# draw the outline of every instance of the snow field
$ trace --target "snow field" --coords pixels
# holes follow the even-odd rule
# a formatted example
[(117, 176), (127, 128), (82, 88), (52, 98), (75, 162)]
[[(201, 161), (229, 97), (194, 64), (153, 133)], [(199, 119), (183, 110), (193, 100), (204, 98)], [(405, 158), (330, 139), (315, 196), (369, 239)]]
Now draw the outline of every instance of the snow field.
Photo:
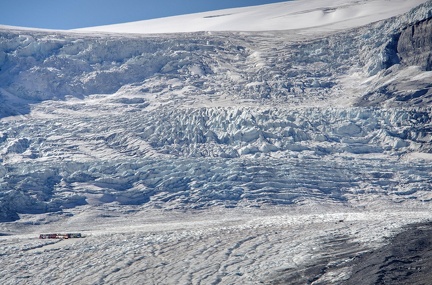
[(388, 2), (383, 0), (375, 1), (359, 1), (351, 0), (347, 1), (297, 0), (258, 6), (223, 10), (142, 21), (87, 28), (76, 30), (82, 32), (96, 32), (149, 34), (158, 33), (179, 33), (203, 31), (260, 31), (283, 30), (295, 30), (299, 33), (316, 33), (353, 28), (402, 14), (427, 1), (423, 0), (406, 1), (402, 0), (393, 0), (389, 8)]

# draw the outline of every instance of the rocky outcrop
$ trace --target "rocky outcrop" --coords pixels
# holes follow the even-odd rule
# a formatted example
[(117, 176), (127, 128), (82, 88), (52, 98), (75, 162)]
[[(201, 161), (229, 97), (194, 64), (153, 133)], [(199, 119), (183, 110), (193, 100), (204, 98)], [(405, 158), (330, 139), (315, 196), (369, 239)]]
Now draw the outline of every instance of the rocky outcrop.
[(381, 248), (365, 254), (354, 261), (353, 267), (353, 274), (344, 284), (419, 284), (429, 284), (432, 277), (431, 264), (432, 255), (431, 252), (432, 244), (430, 240), (430, 235), (432, 234), (431, 223), (425, 223), (410, 226), (403, 232), (393, 237), (389, 243)]
[(408, 284), (412, 285), (423, 284), (429, 284), (432, 277), (432, 250), (432, 243), (430, 239), (432, 233), (431, 222), (407, 225), (402, 232), (388, 239), (384, 246), (366, 251), (360, 247), (358, 242), (352, 242), (348, 236), (337, 236), (333, 239), (327, 241), (323, 240), (323, 247), (327, 253), (323, 258), (312, 264), (298, 268), (289, 268), (278, 271), (270, 276), (270, 280), (267, 284), (330, 284), (359, 285), (382, 284)]
[(379, 68), (375, 71), (379, 72), (379, 76), (370, 82), (365, 94), (355, 102), (354, 106), (363, 107), (380, 106), (384, 105), (388, 107), (424, 107), (432, 105), (432, 85), (427, 72), (432, 70), (432, 19), (429, 15), (425, 20), (418, 21), (413, 24), (406, 26), (399, 32), (392, 34), (384, 47), (380, 57), (382, 61), (382, 65), (378, 64)]
[(397, 51), (401, 64), (409, 66), (416, 65), (414, 66), (419, 66), (423, 69), (428, 71), (432, 71), (432, 19), (428, 19), (406, 27), (401, 33), (397, 45)]

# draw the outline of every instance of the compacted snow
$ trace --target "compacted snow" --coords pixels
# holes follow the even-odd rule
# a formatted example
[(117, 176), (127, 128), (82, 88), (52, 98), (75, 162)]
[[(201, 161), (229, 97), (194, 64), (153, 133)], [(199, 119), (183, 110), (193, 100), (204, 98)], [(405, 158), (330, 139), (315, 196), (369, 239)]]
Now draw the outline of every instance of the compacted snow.
[(300, 33), (318, 32), (335, 30), (339, 30), (361, 26), (377, 21), (399, 15), (408, 11), (414, 7), (427, 1), (424, 0), (394, 0), (390, 1), (380, 0), (366, 1), (348, 0), (303, 0), (301, 1), (290, 1), (259, 6), (230, 9), (170, 17), (150, 20), (80, 29), (80, 31), (88, 31), (126, 33), (169, 33), (211, 31), (259, 31), (282, 30), (301, 30)]
[[(429, 56), (428, 41), (417, 40), (428, 28), (432, 1), (355, 1), (329, 1), (296, 1), (89, 29), (84, 32), (25, 30), (8, 27), (0, 28), (0, 261), (0, 281), (5, 284), (341, 284), (350, 277), (355, 257), (382, 245), (405, 225), (431, 219), (432, 127), (430, 79), (431, 67), (420, 60)], [(39, 233), (81, 232), (85, 238), (65, 240), (38, 240)]]

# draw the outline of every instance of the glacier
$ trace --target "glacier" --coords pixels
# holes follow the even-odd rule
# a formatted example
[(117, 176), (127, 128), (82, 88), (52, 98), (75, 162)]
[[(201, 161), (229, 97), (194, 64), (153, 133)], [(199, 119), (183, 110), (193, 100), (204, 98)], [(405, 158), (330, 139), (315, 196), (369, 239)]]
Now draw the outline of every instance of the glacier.
[[(136, 281), (141, 271), (153, 276), (149, 284), (209, 284), (253, 283), (256, 278), (267, 284), (277, 283), (282, 272), (290, 274), (315, 260), (325, 260), (326, 251), (333, 252), (339, 260), (335, 275), (318, 274), (316, 284), (335, 284), (349, 275), (346, 259), (382, 244), (383, 240), (408, 223), (430, 219), (432, 158), (431, 61), (432, 57), (430, 35), (432, 1), (427, 1), (404, 14), (358, 27), (317, 33), (300, 30), (248, 31), (210, 31), (163, 34), (131, 34), (30, 30), (8, 27), (0, 28), (0, 227), (2, 255), (14, 259), (1, 272), (4, 284), (20, 284), (34, 277), (41, 282), (80, 282), (84, 284), (116, 284)], [(35, 265), (31, 273), (22, 275), (8, 269), (19, 264), (24, 269), (22, 254), (34, 261), (40, 257), (44, 260), (72, 258), (84, 264), (60, 277)], [(87, 238), (76, 242), (78, 250), (71, 241), (50, 242), (28, 239), (33, 232), (68, 229), (87, 231)], [(193, 255), (189, 269), (182, 273), (181, 260), (174, 252), (180, 248)], [(213, 255), (221, 267), (209, 265), (199, 260)], [(128, 257), (120, 265), (115, 254)], [(85, 278), (77, 281), (76, 274), (85, 274)], [(84, 259), (93, 254), (93, 263)], [(291, 239), (293, 243), (287, 247), (285, 239)], [(24, 235), (14, 244), (17, 234)], [(192, 240), (196, 247), (186, 246)], [(238, 262), (236, 269), (227, 269)]]

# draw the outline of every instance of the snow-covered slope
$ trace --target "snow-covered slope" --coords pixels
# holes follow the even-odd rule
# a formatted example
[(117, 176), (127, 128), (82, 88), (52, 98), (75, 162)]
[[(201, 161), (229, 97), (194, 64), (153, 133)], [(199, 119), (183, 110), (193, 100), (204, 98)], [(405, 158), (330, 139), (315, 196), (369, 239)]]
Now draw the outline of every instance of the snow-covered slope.
[[(269, 23), (271, 17), (285, 16), (264, 27), (273, 31), (226, 32), (222, 22), (218, 32), (151, 34), (117, 34), (111, 26), (108, 33), (43, 31), (0, 28), (0, 257), (5, 258), (0, 273), (1, 284), (52, 283), (113, 284), (143, 283), (144, 277), (151, 284), (233, 284), (272, 283), (284, 276), (296, 276), (299, 284), (310, 277), (318, 284), (336, 284), (350, 275), (350, 261), (355, 255), (380, 245), (384, 237), (398, 231), (402, 225), (431, 218), (431, 183), (432, 139), (430, 23), (432, 2), (396, 1), (397, 5), (386, 5), (388, 1), (339, 2), (335, 1), (296, 1), (279, 4), (234, 10), (224, 16), (205, 18), (210, 21), (222, 21), (233, 17), (243, 24), (250, 20), (240, 20), (240, 15), (270, 15), (260, 18)], [(56, 242), (33, 239), (41, 232), (84, 231), (87, 239)], [(289, 31), (281, 24), (308, 16), (320, 18)], [(380, 7), (379, 13), (368, 14), (372, 7)], [(317, 262), (321, 267), (307, 275)], [(76, 261), (71, 267), (68, 257)]]
[(282, 30), (301, 30), (301, 33), (312, 32), (321, 33), (325, 31), (339, 30), (362, 26), (370, 23), (402, 14), (427, 0), (375, 0), (371, 1), (343, 0), (295, 0), (280, 3), (200, 13), (128, 23), (94, 27), (84, 28), (79, 31), (88, 31), (124, 33), (169, 33), (211, 31), (259, 31)]

